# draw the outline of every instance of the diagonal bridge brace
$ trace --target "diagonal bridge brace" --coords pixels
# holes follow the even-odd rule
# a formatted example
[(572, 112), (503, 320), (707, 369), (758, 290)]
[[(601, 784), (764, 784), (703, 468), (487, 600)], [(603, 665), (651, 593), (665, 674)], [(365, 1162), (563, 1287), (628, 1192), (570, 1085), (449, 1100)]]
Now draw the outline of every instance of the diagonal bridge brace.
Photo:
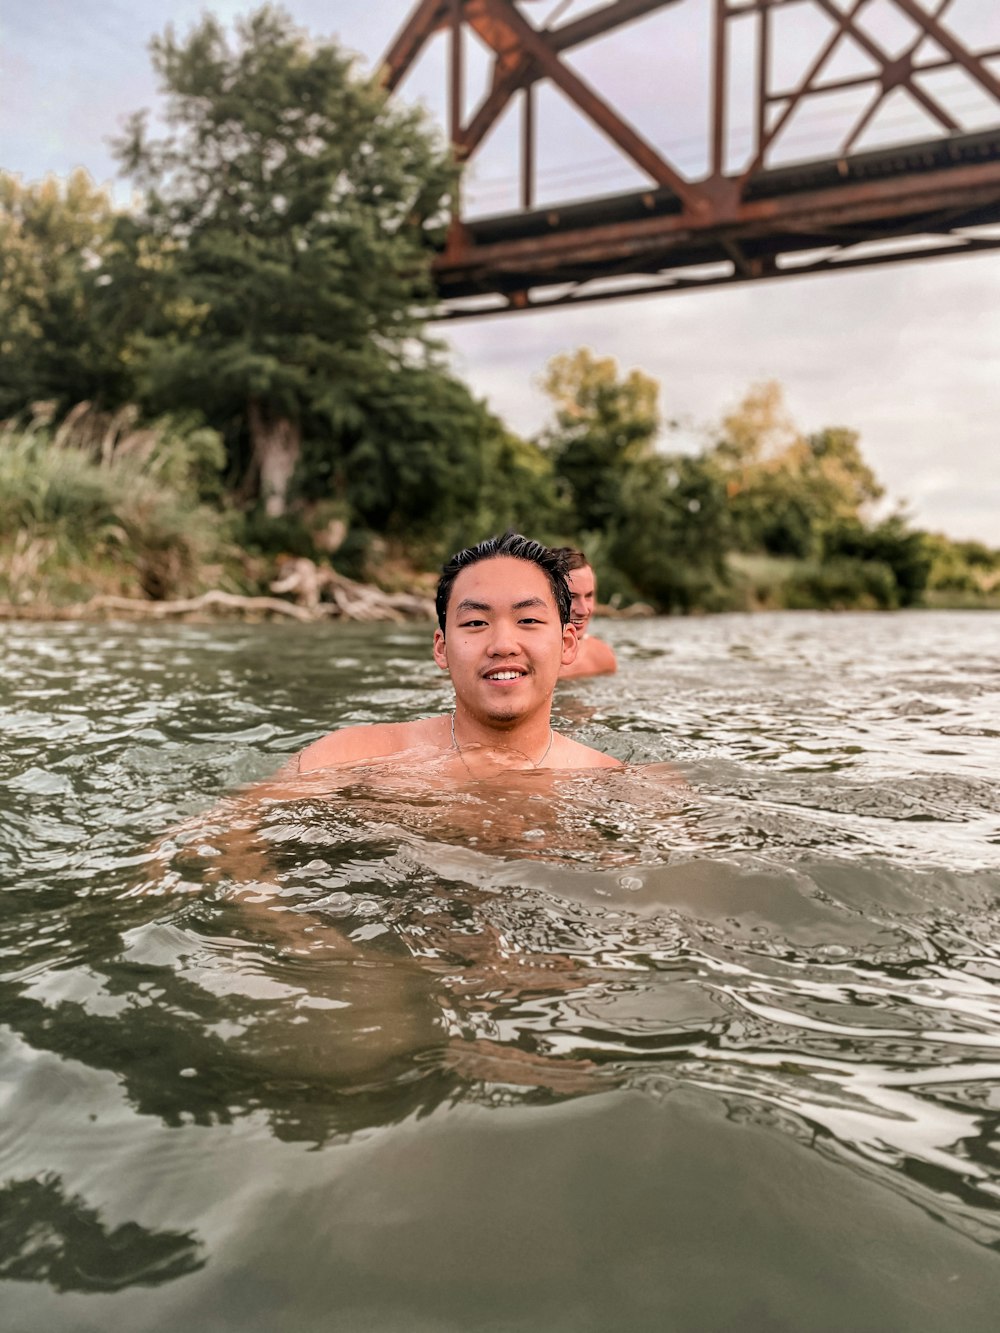
[(389, 90), (397, 86), (429, 37), (436, 31), (466, 23), (495, 54), (492, 87), (466, 125), (453, 124), (454, 145), (460, 158), (468, 158), (483, 140), (516, 92), (546, 77), (640, 169), (657, 185), (672, 190), (688, 211), (704, 214), (711, 207), (702, 190), (688, 182), (655, 148), (581, 77), (559, 58), (563, 52), (678, 0), (617, 0), (555, 29), (536, 29), (510, 0), (421, 0), (407, 24), (388, 52), (382, 66), (382, 81)]
[[(459, 160), (473, 157), (514, 98), (523, 98), (520, 210), (495, 215), (463, 216), (456, 192), (452, 225), (432, 267), (444, 302), (472, 302), (450, 312), (457, 317), (515, 309), (605, 299), (641, 291), (676, 290), (1000, 247), (1000, 236), (963, 234), (1000, 223), (1000, 49), (962, 37), (953, 12), (960, 0), (701, 0), (701, 14), (710, 20), (703, 81), (710, 103), (705, 145), (708, 174), (691, 181), (562, 58), (574, 48), (663, 8), (690, 0), (595, 0), (582, 16), (559, 23), (565, 0), (545, 23), (534, 19), (533, 0), (418, 0), (380, 70), (385, 87), (395, 88), (434, 34), (450, 35), (450, 136)], [(632, 192), (533, 208), (535, 85), (547, 79), (653, 183)], [(857, 96), (870, 91), (820, 157), (803, 159), (787, 131), (801, 109), (837, 92)], [(858, 152), (856, 144), (897, 90), (934, 123), (928, 137)], [(797, 74), (790, 88), (773, 87), (788, 36), (777, 17), (786, 8), (805, 8), (825, 25), (810, 52), (795, 48)], [(959, 68), (997, 110), (996, 124), (969, 130), (951, 89), (929, 76)], [(467, 112), (463, 84), (467, 33), (492, 54), (492, 71), (477, 107)], [(887, 42), (867, 10), (894, 11), (916, 31), (899, 50)], [(751, 120), (749, 149), (735, 162), (729, 119), (748, 104)], [(831, 68), (845, 48), (863, 53), (869, 68), (844, 74)], [(752, 56), (755, 69), (736, 95), (731, 74)], [(831, 258), (809, 259), (814, 250), (838, 252)]]

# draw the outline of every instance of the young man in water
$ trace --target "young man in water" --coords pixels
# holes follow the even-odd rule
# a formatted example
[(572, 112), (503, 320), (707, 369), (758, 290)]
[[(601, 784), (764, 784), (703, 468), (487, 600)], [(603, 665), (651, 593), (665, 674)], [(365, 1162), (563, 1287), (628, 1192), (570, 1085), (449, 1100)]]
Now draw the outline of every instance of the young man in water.
[(305, 774), (330, 767), (405, 758), (413, 764), (434, 761), (440, 771), (477, 778), (504, 769), (584, 769), (621, 766), (619, 761), (553, 731), (550, 718), (553, 693), (560, 671), (574, 663), (579, 646), (578, 632), (571, 622), (572, 597), (567, 582), (565, 557), (519, 534), (509, 532), (458, 552), (444, 567), (435, 598), (438, 620), (433, 649), (436, 664), (450, 675), (455, 692), (455, 710), (449, 715), (406, 722), (348, 727), (325, 736), (305, 749), (298, 757), (298, 773)]
[(611, 647), (603, 641), (588, 634), (588, 628), (596, 602), (596, 579), (594, 571), (583, 552), (569, 547), (557, 548), (553, 553), (565, 559), (567, 571), (567, 581), (571, 595), (571, 620), (580, 641), (577, 656), (561, 668), (561, 678), (569, 678), (613, 673), (617, 671), (617, 660)]

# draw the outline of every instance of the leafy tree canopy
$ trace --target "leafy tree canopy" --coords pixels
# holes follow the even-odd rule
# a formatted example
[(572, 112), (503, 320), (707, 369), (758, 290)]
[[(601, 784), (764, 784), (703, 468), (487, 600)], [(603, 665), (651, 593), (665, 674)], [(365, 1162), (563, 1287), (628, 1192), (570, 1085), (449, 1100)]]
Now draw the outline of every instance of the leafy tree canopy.
[(801, 434), (789, 416), (780, 384), (774, 381), (752, 386), (738, 407), (725, 417), (712, 455), (725, 476), (737, 547), (744, 550), (764, 550), (774, 554), (807, 557), (819, 555), (825, 533), (831, 526), (848, 521), (860, 523), (884, 491), (861, 454), (857, 432), (842, 428), (829, 428), (809, 436)]
[(421, 365), (410, 365), (369, 378), (359, 393), (357, 414), (345, 436), (343, 460), (334, 467), (326, 489), (344, 497), (356, 518), (373, 531), (417, 541), (436, 563), (452, 550), (511, 525), (541, 536), (555, 531), (558, 507), (550, 458), (539, 447), (514, 435), (462, 382), (433, 360)]
[(182, 41), (170, 28), (152, 43), (153, 62), (166, 98), (166, 135), (152, 138), (145, 113), (135, 115), (117, 149), (123, 168), (145, 192), (145, 220), (166, 254), (164, 316), (148, 343), (147, 390), (158, 406), (190, 403), (247, 424), (269, 513), (281, 514), (292, 474), (299, 460), (304, 425), (323, 419), (332, 436), (369, 374), (406, 361), (407, 339), (420, 334), (420, 304), (430, 299), (428, 237), (439, 224), (454, 175), (448, 152), (422, 113), (393, 102), (332, 43), (312, 43), (280, 9), (267, 6), (237, 22), (234, 41), (208, 16)]
[(712, 606), (713, 599), (727, 582), (726, 555), (731, 535), (724, 483), (712, 460), (685, 455), (644, 457), (629, 469), (622, 487), (621, 507), (611, 531), (610, 554), (615, 566), (626, 574), (636, 590), (662, 610), (686, 612)]
[(621, 487), (628, 465), (649, 454), (661, 424), (658, 402), (659, 383), (638, 368), (621, 375), (615, 358), (598, 356), (584, 346), (572, 353), (559, 355), (550, 361), (541, 385), (555, 403), (555, 423), (544, 439), (553, 456), (555, 472), (568, 488), (579, 525), (585, 530), (605, 530), (621, 508)]
[(86, 398), (113, 404), (128, 396), (127, 372), (108, 322), (110, 315), (105, 291), (119, 242), (119, 219), (106, 192), (95, 187), (88, 174), (78, 169), (63, 182), (53, 177), (26, 185), (15, 175), (0, 172), (0, 417), (23, 411), (34, 400), (49, 400), (59, 410)]

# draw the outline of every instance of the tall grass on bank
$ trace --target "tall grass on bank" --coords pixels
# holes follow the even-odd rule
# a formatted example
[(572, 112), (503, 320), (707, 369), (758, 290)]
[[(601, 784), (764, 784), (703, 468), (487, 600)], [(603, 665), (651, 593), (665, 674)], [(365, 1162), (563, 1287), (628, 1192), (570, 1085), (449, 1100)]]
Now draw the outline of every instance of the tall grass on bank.
[(38, 601), (60, 604), (101, 592), (161, 599), (194, 591), (206, 564), (220, 557), (223, 543), (219, 514), (203, 502), (217, 487), (225, 454), (218, 434), (189, 421), (168, 418), (142, 425), (136, 408), (128, 406), (111, 415), (99, 413), (83, 402), (56, 425), (44, 405), (39, 405), (29, 420), (6, 422), (0, 429), (0, 599), (22, 604)]

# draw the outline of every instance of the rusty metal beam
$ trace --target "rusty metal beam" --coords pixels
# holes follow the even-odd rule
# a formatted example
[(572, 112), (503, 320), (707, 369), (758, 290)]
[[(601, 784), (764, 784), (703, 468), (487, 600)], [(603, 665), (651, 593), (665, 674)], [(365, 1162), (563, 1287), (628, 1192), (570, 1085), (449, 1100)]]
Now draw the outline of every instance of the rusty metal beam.
[[(875, 112), (891, 86), (904, 85), (910, 95), (950, 132), (960, 129), (952, 117), (921, 87), (913, 83), (912, 49), (900, 60), (895, 61), (857, 25), (856, 20), (869, 0), (855, 0), (850, 10), (842, 11), (829, 0), (812, 0), (815, 5), (825, 11), (835, 26), (832, 32), (795, 89), (787, 97), (780, 95), (785, 105), (775, 124), (759, 138), (754, 159), (741, 177), (744, 182), (761, 169), (769, 150), (805, 97), (818, 91), (817, 78), (832, 57), (845, 36), (851, 36), (878, 65), (878, 73), (866, 76), (866, 80), (881, 85), (881, 92), (873, 100), (847, 138), (841, 151), (846, 153)], [(823, 92), (847, 86), (845, 81), (823, 85)], [(780, 99), (769, 94), (766, 100), (773, 102)], [(945, 8), (951, 0), (942, 0), (941, 9)], [(890, 84), (889, 70), (895, 71)], [(921, 34), (914, 47), (924, 38)], [(759, 124), (763, 127), (762, 110)]]
[[(460, 159), (467, 159), (484, 139), (517, 91), (545, 76), (534, 59), (521, 49), (513, 58), (509, 47), (503, 57), (496, 60), (491, 88), (468, 124), (452, 136)], [(668, 6), (676, 4), (681, 0), (613, 0), (613, 2), (554, 29), (534, 29), (552, 53), (558, 55)], [(381, 66), (383, 83), (391, 90), (395, 88), (418, 55), (428, 37), (447, 22), (447, 0), (423, 0), (386, 53)], [(465, 18), (490, 47), (497, 48), (487, 29), (482, 4), (472, 0), (464, 6)]]
[[(855, 88), (880, 83), (882, 75), (878, 72), (872, 72), (830, 81), (816, 81), (809, 90), (812, 95)], [(946, 55), (914, 66), (914, 74), (928, 73), (954, 67), (955, 61)], [(767, 93), (762, 100), (768, 103), (784, 102), (795, 93), (791, 88)], [(980, 60), (994, 60), (1000, 58), (1000, 47), (995, 47), (980, 52)], [(924, 39), (920, 38), (913, 45), (917, 45)]]
[(711, 173), (714, 178), (722, 177), (725, 166), (724, 160), (726, 131), (727, 79), (727, 27), (725, 15), (726, 0), (715, 0), (715, 12), (713, 18), (712, 119)]
[(388, 91), (394, 90), (418, 56), (428, 38), (440, 22), (446, 0), (420, 0), (385, 54), (380, 65), (380, 79)]
[[(614, 266), (629, 265), (632, 272), (729, 260), (745, 275), (754, 272), (754, 261), (768, 254), (872, 240), (896, 240), (926, 231), (945, 233), (975, 212), (978, 224), (1000, 221), (1000, 134), (991, 159), (968, 161), (912, 173), (901, 179), (892, 176), (847, 180), (839, 184), (746, 200), (732, 219), (701, 226), (679, 211), (664, 215), (588, 225), (576, 222), (566, 231), (484, 243), (476, 241), (474, 223), (465, 249), (442, 254), (434, 267), (442, 297), (450, 299), (504, 289), (509, 284), (519, 289), (551, 287), (572, 277), (585, 282)], [(615, 201), (602, 201), (602, 209), (611, 210)]]
[(615, 0), (615, 2), (584, 15), (551, 31), (550, 41), (553, 50), (559, 53), (586, 42), (665, 7), (676, 4), (680, 0)]
[[(916, 71), (914, 64), (914, 58), (924, 39), (924, 33), (920, 32), (907, 48), (894, 60), (893, 66), (906, 73), (906, 80), (892, 78), (884, 67), (880, 72), (878, 91), (843, 142), (841, 148), (841, 155), (847, 155), (876, 115), (889, 93), (902, 83), (911, 86), (912, 76)], [(941, 17), (952, 4), (952, 0), (938, 0), (935, 17)]]
[(540, 286), (549, 281), (548, 271), (561, 265), (612, 262), (627, 258), (635, 263), (643, 253), (675, 253), (681, 263), (685, 249), (700, 254), (722, 235), (735, 239), (797, 234), (814, 235), (825, 227), (871, 222), (884, 215), (889, 202), (900, 221), (909, 213), (954, 209), (955, 191), (961, 189), (971, 207), (977, 204), (992, 206), (1000, 223), (1000, 164), (990, 163), (933, 174), (901, 199), (891, 182), (864, 182), (837, 189), (812, 192), (788, 201), (761, 200), (744, 206), (738, 219), (715, 228), (693, 228), (683, 216), (653, 218), (579, 229), (573, 231), (469, 247), (462, 255), (445, 253), (434, 267), (441, 291), (446, 297), (460, 278), (494, 282), (506, 272), (532, 275)]
[[(554, 52), (559, 53), (585, 43), (669, 5), (677, 4), (681, 0), (613, 0), (609, 4), (553, 29), (541, 29)], [(386, 87), (394, 88), (418, 56), (425, 42), (445, 21), (447, 0), (419, 0), (418, 4), (397, 34), (379, 64)]]
[(672, 277), (643, 286), (629, 286), (606, 290), (576, 289), (565, 295), (535, 299), (524, 293), (509, 303), (465, 309), (455, 307), (431, 314), (431, 318), (447, 321), (494, 317), (507, 314), (514, 310), (538, 311), (649, 296), (662, 296), (726, 286), (742, 285), (752, 281), (785, 279), (951, 257), (1000, 250), (1000, 240), (970, 240), (963, 244), (944, 245), (879, 256), (859, 256), (825, 260), (810, 264), (786, 267), (767, 266), (757, 271), (737, 272), (695, 279)]
[(609, 139), (658, 185), (670, 187), (688, 206), (698, 209), (703, 207), (702, 201), (686, 180), (665, 161), (655, 149), (581, 78), (561, 62), (540, 33), (526, 21), (509, 0), (482, 0), (488, 10), (498, 18), (504, 20), (516, 35), (525, 53), (533, 59), (542, 74), (550, 78)]
[[(838, 24), (795, 88), (774, 125), (759, 138), (754, 159), (742, 174), (742, 183), (754, 175), (765, 163), (768, 149), (778, 137), (805, 95), (833, 54), (843, 35), (848, 21), (848, 14), (840, 14)], [(864, 4), (866, 0), (855, 0), (854, 13)]]
[(514, 31), (503, 13), (492, 11), (487, 0), (473, 0), (466, 12), (467, 21), (481, 39), (495, 54), (491, 89), (474, 113), (470, 123), (453, 135), (453, 141), (461, 161), (471, 155), (499, 118), (511, 98), (519, 88), (527, 87), (536, 75), (533, 62), (525, 54)]
[(756, 72), (756, 87), (755, 148), (758, 153), (767, 133), (766, 116), (769, 97), (770, 56), (771, 48), (771, 31), (770, 8), (760, 10), (759, 16)]
[(451, 40), (449, 56), (450, 69), (449, 110), (450, 133), (452, 142), (456, 141), (461, 128), (464, 96), (464, 61), (462, 19), (462, 0), (449, 0), (450, 10), (450, 32)]
[(535, 132), (534, 89), (530, 85), (523, 90), (524, 103), (522, 127), (522, 167), (521, 183), (522, 187), (521, 198), (522, 207), (526, 212), (533, 207), (535, 178)]
[(895, 0), (896, 5), (900, 8), (960, 65), (995, 99), (1000, 100), (1000, 80), (995, 77), (982, 61), (971, 54), (954, 36), (950, 31), (938, 22), (938, 16), (930, 14), (913, 0)]
[[(835, 22), (840, 23), (847, 17), (842, 35), (848, 33), (859, 46), (882, 67), (883, 73), (896, 66), (891, 56), (863, 30), (858, 27), (855, 20), (861, 7), (868, 0), (858, 0), (849, 16), (844, 16), (831, 0), (815, 0)], [(906, 88), (912, 97), (949, 132), (959, 131), (960, 127), (947, 111), (919, 85), (912, 83), (912, 70), (900, 69), (895, 76), (898, 83)]]
[[(685, 290), (726, 281), (749, 281), (994, 247), (993, 238), (954, 237), (955, 228), (1000, 222), (1000, 78), (989, 63), (998, 53), (996, 38), (975, 48), (941, 20), (955, 0), (881, 0), (917, 29), (904, 48), (893, 55), (867, 28), (867, 0), (701, 0), (714, 21), (702, 82), (710, 101), (704, 142), (705, 180), (689, 180), (649, 138), (562, 58), (571, 49), (682, 0), (607, 0), (576, 19), (559, 23), (566, 4), (559, 5), (543, 28), (528, 18), (529, 0), (419, 0), (386, 56), (382, 73), (386, 87), (394, 88), (434, 33), (450, 30), (450, 134), (460, 161), (473, 156), (517, 93), (522, 93), (519, 213), (480, 219), (461, 216), (460, 201), (444, 249), (433, 264), (442, 296), (448, 300), (475, 299), (481, 313), (490, 301), (505, 299), (513, 309), (613, 298), (593, 284), (609, 277), (618, 294), (640, 279), (644, 290)], [(535, 211), (536, 85), (546, 79), (653, 182), (649, 190)], [(800, 108), (831, 92), (866, 88), (872, 93), (851, 115), (824, 160), (774, 171), (766, 164), (792, 144), (787, 128)], [(756, 68), (749, 98), (752, 136), (749, 167), (729, 173), (727, 125), (737, 123), (728, 63), (739, 48), (729, 41), (729, 24), (743, 19), (756, 25)], [(772, 11), (793, 6), (810, 9), (829, 23), (796, 85), (780, 92), (771, 88), (772, 64), (784, 32)], [(942, 129), (938, 138), (875, 153), (857, 153), (855, 145), (899, 88)], [(996, 107), (996, 129), (963, 136), (953, 92), (924, 75), (945, 69), (961, 70)], [(463, 35), (468, 29), (493, 53), (492, 75), (473, 114), (464, 115)], [(867, 55), (874, 69), (832, 78), (827, 66), (848, 41)], [(859, 255), (857, 247), (873, 240), (885, 244), (886, 256)], [(794, 256), (816, 247), (827, 257), (796, 262)], [(911, 256), (916, 236), (937, 238)]]

